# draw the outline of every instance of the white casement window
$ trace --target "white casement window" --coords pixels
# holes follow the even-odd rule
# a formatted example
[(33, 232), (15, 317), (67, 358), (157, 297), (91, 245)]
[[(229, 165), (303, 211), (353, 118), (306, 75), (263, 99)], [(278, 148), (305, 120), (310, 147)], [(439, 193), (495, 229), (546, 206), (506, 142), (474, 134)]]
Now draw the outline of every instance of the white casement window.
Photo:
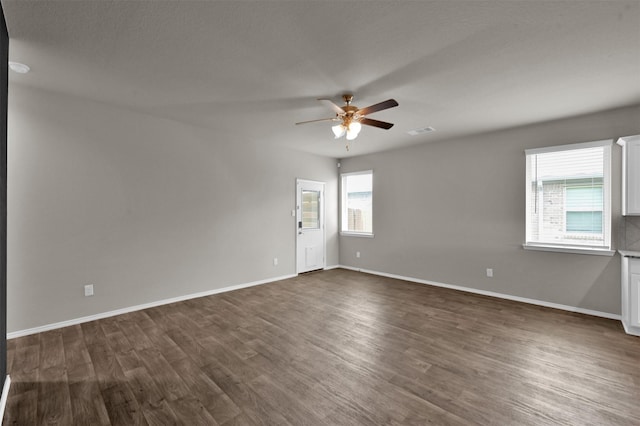
[(612, 255), (611, 246), (611, 216), (610, 205), (611, 191), (610, 164), (612, 140), (590, 142), (526, 150), (526, 241), (523, 248), (530, 249)]
[(341, 174), (341, 235), (349, 235), (373, 237), (372, 215), (373, 197), (373, 172), (371, 170), (359, 172)]

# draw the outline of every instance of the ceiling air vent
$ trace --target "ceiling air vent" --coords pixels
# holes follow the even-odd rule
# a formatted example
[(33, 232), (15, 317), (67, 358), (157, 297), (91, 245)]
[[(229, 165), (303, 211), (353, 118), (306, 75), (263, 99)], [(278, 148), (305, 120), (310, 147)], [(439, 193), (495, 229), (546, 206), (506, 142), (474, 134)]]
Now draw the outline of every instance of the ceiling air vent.
[(411, 130), (407, 132), (408, 134), (413, 136), (431, 132), (435, 131), (434, 127), (428, 126), (427, 127), (419, 128)]

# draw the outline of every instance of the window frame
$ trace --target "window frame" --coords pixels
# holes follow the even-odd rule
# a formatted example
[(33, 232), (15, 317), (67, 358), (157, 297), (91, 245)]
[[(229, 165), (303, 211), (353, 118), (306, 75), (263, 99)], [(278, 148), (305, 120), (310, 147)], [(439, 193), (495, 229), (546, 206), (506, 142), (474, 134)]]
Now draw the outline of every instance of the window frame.
[[(374, 238), (373, 227), (373, 170), (364, 170), (355, 172), (341, 173), (340, 178), (341, 205), (340, 220), (340, 236), (350, 236), (370, 238)], [(357, 175), (371, 175), (371, 205), (372, 217), (371, 232), (367, 232), (351, 231), (344, 228), (348, 226), (348, 215), (347, 192), (345, 189), (346, 182), (348, 177)]]
[[(525, 196), (526, 211), (525, 224), (525, 241), (523, 245), (523, 249), (532, 250), (612, 256), (616, 253), (612, 248), (611, 232), (612, 228), (611, 193), (611, 155), (613, 139), (545, 147), (525, 150), (526, 173), (525, 178), (526, 191)], [(603, 214), (604, 218), (603, 225), (603, 238), (604, 242), (603, 246), (587, 245), (576, 245), (565, 242), (561, 243), (556, 243), (545, 241), (535, 241), (530, 234), (531, 207), (532, 185), (532, 168), (530, 156), (538, 154), (594, 148), (595, 147), (603, 147)], [(565, 216), (566, 221), (566, 206), (564, 206)]]

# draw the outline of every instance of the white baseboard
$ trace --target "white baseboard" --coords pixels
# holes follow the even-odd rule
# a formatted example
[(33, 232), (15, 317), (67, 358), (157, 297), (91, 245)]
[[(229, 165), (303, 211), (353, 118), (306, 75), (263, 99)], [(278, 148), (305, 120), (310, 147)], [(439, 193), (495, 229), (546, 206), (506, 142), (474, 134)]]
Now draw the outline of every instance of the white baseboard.
[(631, 335), (638, 336), (640, 337), (640, 329), (637, 327), (628, 326), (625, 322), (626, 321), (622, 321), (622, 324), (624, 329), (626, 333)]
[(533, 299), (516, 296), (500, 293), (461, 286), (448, 284), (393, 274), (341, 265), (340, 267), (345, 269), (387, 277), (416, 283), (440, 287), (482, 295), (520, 302), (546, 307), (553, 308), (566, 311), (573, 312), (616, 320), (621, 320), (621, 315), (614, 314), (571, 306)]
[(97, 314), (36, 327), (7, 333), (7, 339), (11, 339), (70, 326), (127, 313), (177, 302), (221, 293), (278, 281), (295, 277), (296, 273), (282, 276), (230, 286), (186, 295), (133, 306)]
[(323, 269), (325, 270), (328, 270), (340, 268), (343, 266), (337, 264), (335, 265), (327, 266)]
[(8, 375), (7, 374), (4, 384), (2, 392), (2, 395), (0, 399), (0, 423), (2, 423), (6, 405), (8, 397), (10, 385), (11, 383), (10, 376)]

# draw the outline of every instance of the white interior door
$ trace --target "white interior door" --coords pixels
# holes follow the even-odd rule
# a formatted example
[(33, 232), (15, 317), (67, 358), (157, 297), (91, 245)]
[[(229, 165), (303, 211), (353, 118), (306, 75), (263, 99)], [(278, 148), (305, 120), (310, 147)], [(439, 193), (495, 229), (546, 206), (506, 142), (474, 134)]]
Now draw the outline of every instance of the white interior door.
[(325, 211), (324, 204), (324, 183), (298, 179), (297, 184), (296, 209), (297, 215), (296, 219), (297, 251), (296, 255), (297, 261), (297, 273), (301, 273), (325, 268), (325, 236), (324, 215)]

